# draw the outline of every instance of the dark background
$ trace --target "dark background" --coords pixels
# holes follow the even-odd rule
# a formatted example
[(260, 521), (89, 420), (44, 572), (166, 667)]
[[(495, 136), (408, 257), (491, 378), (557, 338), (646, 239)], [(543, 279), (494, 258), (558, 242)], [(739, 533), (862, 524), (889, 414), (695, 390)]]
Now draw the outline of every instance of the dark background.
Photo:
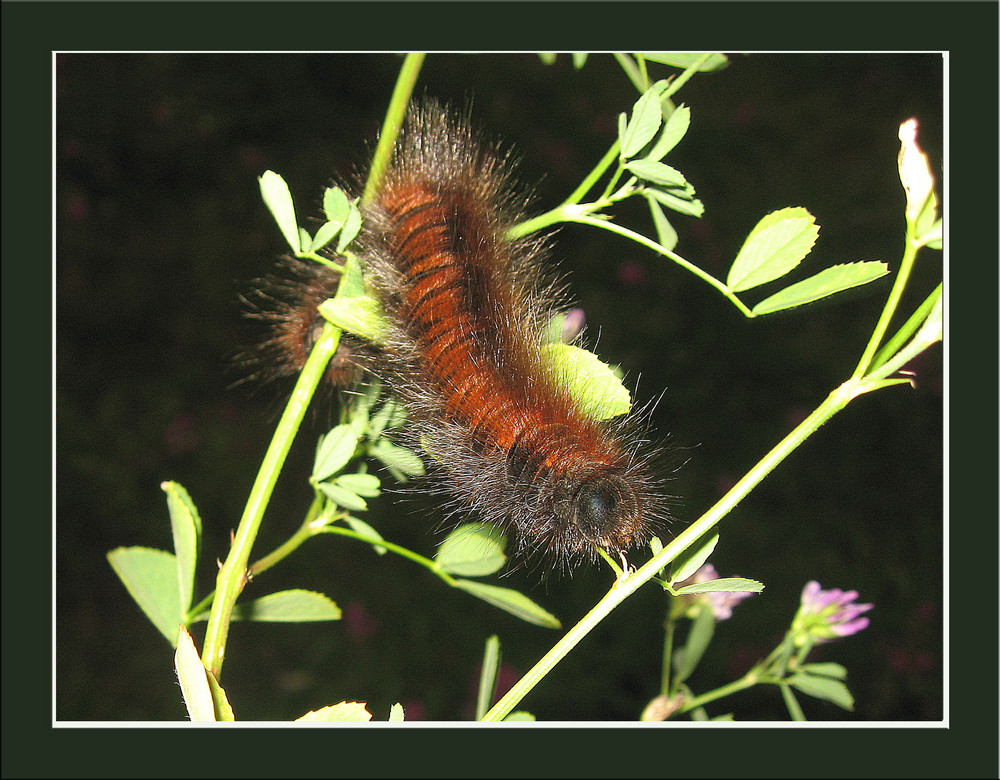
[[(318, 214), (322, 186), (365, 166), (402, 58), (387, 54), (61, 54), (56, 61), (56, 426), (57, 552), (56, 717), (61, 720), (177, 720), (186, 717), (171, 667), (171, 649), (131, 600), (103, 557), (116, 546), (171, 544), (162, 480), (177, 480), (189, 490), (206, 524), (198, 596), (208, 592), (277, 418), (274, 394), (233, 387), (232, 355), (256, 336), (237, 299), (283, 250), (282, 238), (259, 198), (256, 177), (269, 168), (288, 180), (302, 222)], [(813, 656), (847, 665), (856, 712), (805, 699), (806, 714), (814, 720), (927, 721), (942, 718), (942, 352), (937, 346), (915, 363), (916, 389), (896, 388), (859, 399), (812, 438), (724, 520), (714, 562), (722, 575), (760, 578), (768, 587), (718, 627), (715, 643), (691, 685), (702, 692), (735, 678), (779, 642), (808, 579), (858, 592), (875, 607), (870, 628)], [(707, 207), (702, 220), (677, 216), (678, 252), (722, 279), (746, 234), (761, 216), (783, 206), (804, 205), (821, 225), (820, 238), (800, 277), (837, 262), (880, 258), (895, 270), (902, 250), (904, 201), (895, 168), (898, 124), (912, 115), (920, 121), (920, 142), (940, 175), (942, 156), (942, 57), (936, 54), (735, 54), (728, 70), (695, 76), (675, 98), (692, 107), (693, 127), (667, 160), (686, 175)], [(652, 425), (685, 463), (671, 478), (676, 532), (703, 512), (853, 370), (889, 289), (888, 279), (820, 306), (749, 322), (703, 282), (635, 244), (582, 226), (566, 226), (557, 233), (553, 255), (588, 317), (590, 339), (603, 359), (622, 364), (639, 403), (658, 398)], [(446, 587), (425, 571), (396, 556), (377, 557), (359, 544), (331, 537), (314, 540), (250, 587), (249, 597), (292, 586), (322, 590), (346, 610), (339, 624), (233, 625), (224, 682), (240, 720), (287, 719), (341, 699), (365, 701), (377, 720), (402, 701), (409, 719), (470, 719), (484, 640), (497, 632), (503, 645), (505, 684), (521, 676), (559, 637)], [(429, 55), (417, 91), (471, 105), (477, 125), (516, 149), (539, 211), (554, 206), (576, 186), (614, 139), (616, 117), (638, 96), (610, 55), (595, 55), (577, 72), (565, 54), (552, 67), (523, 55)], [(665, 597), (649, 585), (610, 616), (521, 704), (541, 720), (634, 720), (658, 688)], [(322, 414), (297, 440), (255, 549), (255, 558), (281, 543), (300, 523), (312, 494), (306, 482), (316, 437), (322, 430)], [(521, 589), (571, 626), (602, 595), (610, 580), (605, 566), (537, 583), (537, 575), (515, 573), (497, 583)], [(434, 509), (384, 496), (367, 518), (388, 538), (430, 555), (440, 538)], [(787, 719), (776, 690), (756, 689), (709, 707), (742, 720)], [(941, 254), (924, 251), (901, 311), (911, 312), (942, 276)], [(618, 211), (624, 224), (651, 232), (644, 206), (627, 204)], [(677, 72), (653, 64), (655, 78)]]

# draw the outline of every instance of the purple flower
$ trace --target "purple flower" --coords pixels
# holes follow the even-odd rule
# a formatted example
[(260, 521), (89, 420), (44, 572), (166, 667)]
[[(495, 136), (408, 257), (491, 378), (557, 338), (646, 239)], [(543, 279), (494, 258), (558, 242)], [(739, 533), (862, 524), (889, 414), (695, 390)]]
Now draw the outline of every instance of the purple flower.
[(852, 635), (861, 631), (869, 625), (869, 618), (860, 616), (873, 608), (873, 604), (855, 604), (858, 595), (857, 591), (844, 591), (839, 589), (823, 590), (817, 581), (809, 581), (802, 591), (801, 604), (792, 624), (792, 631), (796, 636), (796, 643), (802, 645), (809, 641), (820, 643)]
[[(710, 605), (717, 622), (725, 620), (732, 616), (732, 608), (754, 593), (748, 592), (710, 592), (687, 596), (695, 603), (702, 601), (706, 602)], [(712, 564), (704, 564), (691, 577), (677, 584), (678, 588), (690, 585), (697, 584), (719, 579), (717, 571)]]

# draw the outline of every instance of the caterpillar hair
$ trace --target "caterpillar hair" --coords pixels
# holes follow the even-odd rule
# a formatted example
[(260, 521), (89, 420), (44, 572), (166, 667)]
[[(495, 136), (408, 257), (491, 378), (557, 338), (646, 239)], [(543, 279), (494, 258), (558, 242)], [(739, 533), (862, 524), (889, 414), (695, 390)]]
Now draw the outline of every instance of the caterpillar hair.
[[(236, 364), (250, 372), (237, 383), (250, 382), (260, 384), (295, 377), (303, 367), (316, 340), (321, 332), (324, 321), (316, 307), (336, 294), (341, 277), (339, 272), (319, 263), (287, 256), (282, 258), (273, 272), (252, 282), (250, 293), (243, 298), (247, 316), (268, 323), (268, 336), (263, 342), (236, 355)], [(328, 366), (323, 385), (325, 389), (345, 389), (354, 386), (361, 378), (374, 353), (374, 348), (345, 332), (341, 338), (337, 351)]]
[(362, 205), (363, 227), (357, 243), (364, 270), (391, 326), (376, 370), (408, 409), (411, 437), (429, 453), (449, 514), (472, 514), (512, 534), (521, 552), (550, 556), (565, 568), (594, 555), (599, 547), (616, 554), (646, 542), (662, 517), (660, 494), (637, 434), (634, 415), (621, 422), (600, 422), (584, 411), (541, 356), (549, 321), (562, 306), (562, 294), (543, 269), (544, 243), (537, 239), (507, 240), (508, 229), (519, 221), (526, 205), (508, 173), (509, 155), (476, 139), (465, 116), (457, 116), (431, 99), (411, 106), (390, 162), (369, 201)]

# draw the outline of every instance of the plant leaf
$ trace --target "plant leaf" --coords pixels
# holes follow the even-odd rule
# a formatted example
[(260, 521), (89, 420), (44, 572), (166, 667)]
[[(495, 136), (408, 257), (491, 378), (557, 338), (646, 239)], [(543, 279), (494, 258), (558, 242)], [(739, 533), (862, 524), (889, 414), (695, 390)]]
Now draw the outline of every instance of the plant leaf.
[(684, 647), (677, 655), (675, 665), (676, 683), (683, 682), (692, 674), (703, 656), (714, 634), (716, 621), (711, 607), (703, 604), (693, 621)]
[(186, 708), (192, 722), (216, 722), (215, 705), (206, 669), (190, 635), (184, 627), (180, 626), (176, 640), (175, 667)]
[(561, 627), (560, 621), (551, 614), (517, 591), (471, 580), (461, 579), (455, 581), (455, 586), (527, 622), (544, 627), (553, 628)]
[(641, 179), (656, 184), (672, 188), (684, 188), (688, 183), (683, 175), (678, 170), (664, 163), (646, 159), (628, 161), (624, 167)]
[(387, 551), (386, 547), (376, 544), (385, 540), (370, 524), (349, 515), (343, 519), (354, 532), (365, 538), (365, 540), (374, 543), (373, 548), (377, 554), (384, 555)]
[(319, 484), (320, 490), (333, 502), (342, 507), (351, 511), (367, 511), (367, 502), (360, 496), (353, 492), (334, 483), (328, 482), (323, 482)]
[(325, 722), (367, 722), (371, 720), (371, 713), (367, 711), (366, 704), (357, 702), (341, 702), (341, 703), (321, 708), (307, 713), (296, 720), (296, 722), (308, 722), (312, 721)]
[(871, 282), (888, 274), (888, 265), (880, 261), (859, 261), (830, 267), (811, 277), (791, 285), (761, 301), (751, 309), (755, 315), (763, 315), (804, 305), (845, 290)]
[(476, 523), (468, 523), (455, 528), (442, 543), (435, 557), (436, 562), (446, 573), (463, 576), (484, 576), (498, 571), (506, 561), (505, 549), (506, 541), (500, 531), (493, 526)]
[(341, 424), (336, 426), (320, 439), (317, 450), (312, 476), (315, 481), (321, 482), (344, 468), (352, 458), (356, 450), (360, 436), (350, 424)]
[(381, 307), (377, 300), (367, 295), (350, 296), (338, 296), (319, 305), (318, 309), (325, 318), (343, 330), (358, 336), (367, 341), (378, 344), (384, 342), (388, 327), (382, 314)]
[(659, 82), (650, 87), (636, 102), (633, 106), (631, 117), (627, 123), (620, 137), (621, 147), (620, 155), (622, 159), (627, 159), (637, 154), (653, 139), (663, 122), (663, 117), (660, 99), (663, 82)]
[(733, 577), (734, 578), (720, 578), (700, 583), (696, 583), (677, 589), (674, 595), (687, 595), (716, 592), (733, 593), (757, 593), (763, 591), (764, 585), (757, 581), (749, 579)]
[(653, 186), (643, 188), (643, 194), (653, 198), (658, 202), (670, 209), (679, 213), (700, 218), (704, 213), (704, 204), (694, 196), (694, 189), (689, 186), (679, 191), (664, 190)]
[(646, 157), (649, 161), (659, 161), (674, 148), (684, 136), (689, 129), (691, 116), (690, 110), (686, 105), (682, 104), (673, 111), (668, 118), (659, 138)]
[(499, 637), (494, 634), (486, 640), (477, 697), (476, 714), (475, 720), (479, 722), (488, 710), (495, 694), (497, 677), (501, 658)]
[(287, 184), (280, 175), (272, 171), (267, 171), (259, 177), (259, 184), (263, 200), (270, 211), (290, 248), (297, 254), (301, 252), (302, 246), (292, 198)]
[(343, 225), (333, 222), (327, 221), (321, 225), (311, 242), (310, 247), (310, 251), (317, 252), (329, 243), (340, 230)]
[(726, 284), (735, 292), (747, 290), (779, 278), (795, 268), (811, 250), (818, 236), (819, 230), (814, 218), (806, 209), (799, 207), (789, 207), (770, 213), (760, 220), (747, 237), (730, 270)]
[(403, 722), (405, 718), (404, 710), (401, 704), (397, 702), (391, 706), (388, 721), (391, 722)]
[(425, 468), (421, 457), (411, 450), (394, 444), (386, 439), (381, 438), (371, 446), (370, 454), (381, 462), (388, 468), (396, 471), (404, 477), (422, 476), (425, 472)]
[(545, 344), (541, 349), (541, 357), (546, 366), (553, 370), (560, 383), (566, 388), (585, 414), (597, 420), (605, 420), (625, 414), (631, 409), (631, 398), (629, 392), (607, 364), (603, 363), (597, 356), (586, 350), (571, 344)]
[(692, 576), (705, 562), (714, 550), (719, 540), (719, 534), (715, 533), (701, 543), (687, 549), (678, 556), (674, 562), (671, 579), (672, 583), (682, 582)]
[(166, 551), (143, 547), (123, 547), (110, 551), (107, 555), (110, 564), (132, 597), (158, 630), (174, 645), (177, 639), (178, 625), (184, 621), (184, 611), (181, 606), (178, 585), (178, 568), (176, 556)]
[(800, 668), (801, 671), (810, 675), (828, 677), (835, 679), (844, 680), (847, 676), (847, 670), (843, 665), (833, 662), (804, 663)]
[(346, 221), (350, 208), (350, 202), (345, 192), (338, 187), (329, 187), (324, 191), (323, 202), (323, 206), (324, 214), (329, 222), (341, 227)]
[[(688, 53), (684, 52), (641, 52), (642, 56), (646, 59), (686, 70), (705, 54), (701, 52)], [(726, 67), (729, 63), (728, 59), (724, 54), (714, 53), (697, 69), (702, 72), (718, 70)]]
[(361, 225), (361, 214), (356, 204), (352, 202), (339, 239), (336, 250), (339, 254), (343, 254), (347, 247), (354, 239), (360, 231)]
[(233, 614), (233, 619), (260, 622), (311, 622), (339, 620), (342, 613), (337, 604), (323, 594), (301, 589), (294, 589), (273, 593), (245, 603), (236, 604)]
[(166, 491), (176, 558), (179, 590), (179, 604), (185, 612), (192, 604), (195, 579), (195, 574), (202, 531), (202, 522), (198, 512), (186, 489), (178, 483), (169, 481), (161, 483), (161, 489)]
[(650, 209), (660, 245), (669, 250), (673, 250), (676, 246), (678, 242), (678, 238), (677, 234), (664, 213), (662, 207), (658, 201), (652, 197), (646, 192), (645, 197)]
[(848, 711), (854, 711), (854, 699), (846, 685), (839, 680), (830, 677), (818, 676), (802, 673), (798, 673), (789, 678), (789, 683), (804, 694), (828, 701)]

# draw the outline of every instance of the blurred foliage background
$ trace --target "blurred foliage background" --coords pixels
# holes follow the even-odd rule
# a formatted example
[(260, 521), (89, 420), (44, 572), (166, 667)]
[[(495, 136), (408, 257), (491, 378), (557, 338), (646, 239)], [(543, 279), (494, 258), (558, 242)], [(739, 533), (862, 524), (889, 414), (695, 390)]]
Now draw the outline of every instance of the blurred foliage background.
[[(127, 595), (104, 558), (117, 545), (171, 546), (162, 480), (177, 480), (189, 490), (206, 524), (199, 594), (210, 590), (280, 409), (280, 396), (240, 385), (231, 358), (260, 334), (241, 313), (240, 294), (283, 253), (283, 240), (259, 198), (256, 176), (271, 168), (288, 180), (302, 220), (319, 215), (322, 187), (365, 168), (401, 59), (390, 54), (80, 54), (59, 54), (56, 65), (56, 299), (57, 549), (56, 717), (61, 720), (175, 720), (185, 718), (169, 647)], [(760, 578), (768, 587), (718, 627), (715, 643), (691, 684), (700, 692), (732, 680), (781, 639), (808, 579), (858, 592), (874, 605), (871, 628), (814, 656), (847, 665), (856, 713), (807, 700), (806, 713), (815, 720), (914, 721), (942, 718), (942, 365), (938, 347), (915, 363), (916, 389), (896, 388), (860, 399), (826, 426), (724, 520), (714, 562), (722, 575)], [(903, 197), (895, 167), (899, 122), (918, 117), (921, 143), (940, 173), (942, 154), (942, 58), (934, 54), (736, 54), (727, 70), (695, 76), (677, 95), (694, 112), (690, 133), (666, 160), (683, 172), (707, 207), (703, 219), (677, 217), (678, 252), (721, 278), (756, 220), (782, 206), (804, 205), (821, 224), (820, 240), (800, 276), (838, 262), (881, 258), (894, 268), (903, 248)], [(605, 361), (621, 363), (639, 404), (657, 399), (652, 423), (683, 465), (671, 477), (676, 531), (697, 517), (852, 371), (888, 293), (888, 279), (814, 308), (749, 322), (697, 278), (637, 245), (580, 225), (557, 231), (552, 255), (588, 318), (590, 342)], [(471, 719), (483, 642), (497, 632), (503, 645), (503, 686), (521, 676), (557, 639), (557, 632), (530, 626), (442, 584), (419, 567), (332, 536), (315, 540), (249, 586), (249, 596), (298, 586), (326, 592), (345, 609), (338, 624), (233, 625), (223, 681), (240, 720), (286, 720), (339, 700), (366, 701), (377, 720), (398, 700), (410, 719)], [(520, 178), (535, 192), (537, 211), (553, 207), (572, 190), (614, 140), (617, 115), (638, 96), (610, 55), (595, 55), (578, 71), (564, 54), (550, 67), (532, 55), (429, 55), (417, 91), (471, 106), (476, 124), (518, 151)], [(649, 585), (614, 612), (521, 705), (543, 720), (630, 720), (658, 693), (665, 598)], [(258, 557), (281, 543), (300, 523), (312, 495), (307, 480), (316, 438), (333, 415), (320, 409), (295, 444), (255, 549)], [(611, 575), (603, 566), (539, 582), (537, 573), (516, 571), (499, 583), (523, 590), (570, 626), (602, 595)], [(429, 555), (442, 537), (432, 500), (384, 495), (366, 518), (388, 538)], [(710, 707), (743, 720), (786, 719), (777, 691), (763, 688)], [(942, 276), (940, 252), (922, 254), (903, 311), (908, 315)], [(620, 209), (620, 222), (652, 232), (643, 203)], [(678, 72), (653, 65), (655, 78)]]

